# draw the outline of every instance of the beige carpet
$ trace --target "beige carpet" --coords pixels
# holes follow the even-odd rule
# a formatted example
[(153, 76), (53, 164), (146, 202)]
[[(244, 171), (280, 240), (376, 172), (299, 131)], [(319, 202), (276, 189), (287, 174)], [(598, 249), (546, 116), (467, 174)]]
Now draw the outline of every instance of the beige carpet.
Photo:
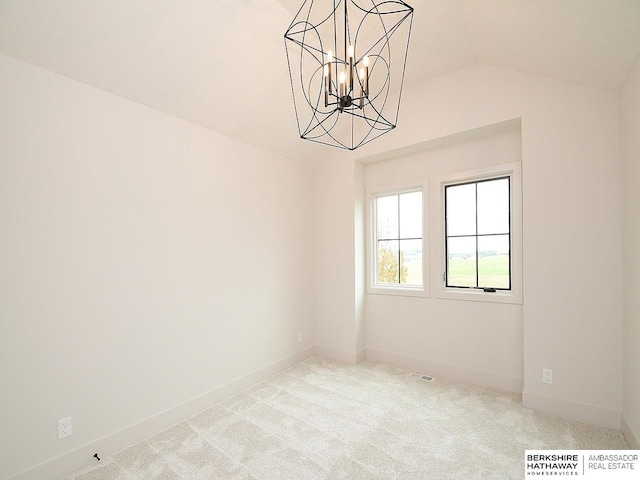
[(386, 364), (367, 360), (356, 366), (342, 365), (315, 356), (159, 434), (72, 475), (69, 480), (214, 479), (234, 480), (390, 479), (523, 479), (525, 449), (628, 449), (627, 443), (618, 431), (540, 414), (522, 408), (520, 396), (491, 389), (436, 378), (432, 383), (410, 377), (408, 371)]

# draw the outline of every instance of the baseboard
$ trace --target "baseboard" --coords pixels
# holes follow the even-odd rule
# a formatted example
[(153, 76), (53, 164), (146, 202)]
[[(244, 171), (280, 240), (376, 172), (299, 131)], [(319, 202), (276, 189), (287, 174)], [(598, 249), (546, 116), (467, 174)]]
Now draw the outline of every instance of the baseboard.
[(523, 380), (520, 378), (492, 372), (451, 364), (380, 350), (374, 349), (367, 349), (366, 354), (367, 358), (373, 359), (390, 363), (421, 373), (437, 376), (443, 376), (452, 379), (478, 385), (486, 386), (515, 393), (521, 393), (523, 386)]
[(621, 430), (630, 448), (634, 450), (640, 450), (640, 444), (637, 438), (632, 431), (623, 414), (621, 417)]
[(354, 353), (344, 351), (322, 346), (316, 345), (316, 354), (319, 356), (324, 357), (331, 360), (343, 363), (354, 365), (359, 363), (367, 357), (367, 350), (361, 350), (360, 352)]
[(101, 456), (105, 457), (117, 452), (131, 445), (139, 442), (177, 423), (206, 409), (230, 396), (240, 392), (263, 380), (315, 355), (315, 347), (311, 347), (289, 357), (275, 362), (190, 400), (124, 429), (87, 444), (71, 451), (7, 478), (4, 480), (51, 480), (65, 476), (81, 468), (94, 461), (92, 457), (95, 452), (100, 452)]
[(621, 415), (619, 411), (612, 410), (604, 408), (572, 401), (523, 392), (523, 406), (533, 410), (579, 421), (611, 428), (620, 429)]

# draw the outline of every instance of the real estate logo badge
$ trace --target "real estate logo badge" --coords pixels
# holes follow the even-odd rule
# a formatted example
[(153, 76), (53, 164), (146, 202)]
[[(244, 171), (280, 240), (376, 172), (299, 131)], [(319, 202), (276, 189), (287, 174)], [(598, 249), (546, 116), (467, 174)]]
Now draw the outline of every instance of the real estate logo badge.
[(525, 450), (525, 478), (544, 477), (575, 477), (587, 479), (610, 479), (614, 480), (631, 479), (637, 479), (640, 475), (640, 450)]

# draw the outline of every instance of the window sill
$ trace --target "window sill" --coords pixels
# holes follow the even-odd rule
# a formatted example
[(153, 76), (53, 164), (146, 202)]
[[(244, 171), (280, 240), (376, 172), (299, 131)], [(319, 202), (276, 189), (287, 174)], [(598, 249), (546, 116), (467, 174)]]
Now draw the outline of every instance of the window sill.
[(368, 286), (366, 294), (393, 295), (398, 296), (417, 297), (428, 297), (428, 291), (423, 287), (394, 286), (386, 286), (377, 285), (373, 286)]
[(506, 291), (486, 292), (480, 289), (465, 289), (442, 287), (436, 294), (436, 298), (469, 301), (496, 303), (515, 304), (522, 304), (522, 295), (513, 291)]

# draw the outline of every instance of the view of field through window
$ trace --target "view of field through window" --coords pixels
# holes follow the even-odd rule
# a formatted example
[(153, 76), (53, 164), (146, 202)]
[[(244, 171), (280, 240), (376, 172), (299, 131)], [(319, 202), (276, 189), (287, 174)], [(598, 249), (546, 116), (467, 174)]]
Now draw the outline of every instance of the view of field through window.
[(403, 193), (376, 197), (376, 211), (377, 274), (376, 283), (415, 286), (421, 286), (423, 282), (422, 261), (422, 191)]
[(510, 252), (510, 179), (506, 177), (456, 185), (445, 186), (447, 267), (446, 282), (447, 287), (461, 287), (511, 289)]

